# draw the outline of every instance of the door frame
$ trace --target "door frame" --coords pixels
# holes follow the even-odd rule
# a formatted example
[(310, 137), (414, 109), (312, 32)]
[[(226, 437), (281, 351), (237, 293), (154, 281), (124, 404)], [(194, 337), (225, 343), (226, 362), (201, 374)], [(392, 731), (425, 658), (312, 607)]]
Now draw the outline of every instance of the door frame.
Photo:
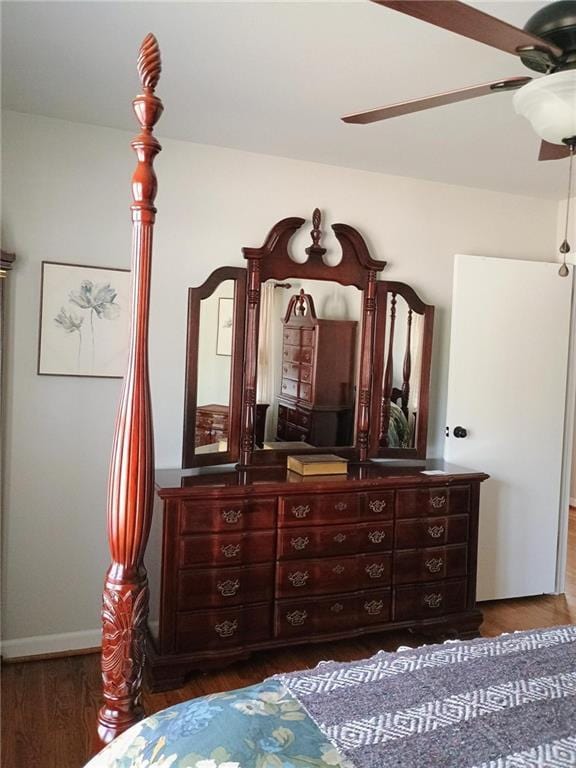
[(558, 528), (557, 561), (555, 585), (555, 594), (561, 594), (565, 592), (567, 560), (569, 514), (573, 451), (573, 444), (576, 414), (576, 303), (574, 275), (576, 271), (576, 256), (573, 255), (569, 260), (572, 265), (569, 277), (572, 281), (571, 300), (570, 330), (566, 392), (564, 432), (563, 437), (563, 458), (561, 476), (560, 501)]

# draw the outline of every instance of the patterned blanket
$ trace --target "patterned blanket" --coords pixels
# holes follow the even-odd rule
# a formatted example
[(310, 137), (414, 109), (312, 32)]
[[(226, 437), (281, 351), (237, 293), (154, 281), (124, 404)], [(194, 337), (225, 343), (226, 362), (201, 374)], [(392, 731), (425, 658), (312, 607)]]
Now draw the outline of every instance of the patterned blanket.
[(330, 662), (321, 664), (314, 670), (283, 675), (278, 678), (306, 709), (327, 739), (358, 768), (429, 768), (511, 768), (576, 766), (576, 626), (568, 626), (450, 644), (428, 646), (391, 653), (380, 652), (369, 660), (344, 664)]
[(481, 639), (377, 654), (368, 660), (348, 663), (324, 662), (312, 670), (276, 676), (260, 685), (188, 701), (153, 715), (127, 731), (88, 764), (90, 768), (397, 768), (563, 768), (576, 765), (576, 625)]

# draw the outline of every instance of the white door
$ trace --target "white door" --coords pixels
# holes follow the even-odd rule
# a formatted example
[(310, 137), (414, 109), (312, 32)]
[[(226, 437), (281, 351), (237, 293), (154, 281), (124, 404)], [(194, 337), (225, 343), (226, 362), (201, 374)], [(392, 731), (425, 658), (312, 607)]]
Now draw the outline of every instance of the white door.
[[(572, 278), (560, 278), (558, 264), (460, 255), (455, 257), (448, 393), (446, 459), (452, 463), (484, 471), (492, 477), (481, 486), (478, 592), (479, 601), (553, 592), (555, 587), (569, 339)], [(466, 438), (454, 438), (454, 427), (466, 429)]]

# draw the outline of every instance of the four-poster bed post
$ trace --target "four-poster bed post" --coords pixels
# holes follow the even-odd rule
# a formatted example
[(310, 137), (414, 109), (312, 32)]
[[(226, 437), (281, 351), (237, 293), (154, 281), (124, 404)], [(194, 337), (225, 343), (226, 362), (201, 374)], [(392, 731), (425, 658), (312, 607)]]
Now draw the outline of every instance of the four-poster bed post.
[(143, 91), (132, 103), (142, 131), (131, 143), (139, 161), (132, 180), (133, 203), (131, 207), (133, 227), (132, 260), (132, 298), (129, 360), (117, 416), (109, 477), (107, 516), (107, 534), (112, 561), (105, 578), (102, 611), (102, 670), (104, 701), (98, 716), (98, 735), (101, 742), (106, 744), (143, 717), (140, 700), (149, 594), (143, 558), (151, 524), (153, 492), (154, 452), (148, 366), (148, 327), (152, 242), (157, 184), (152, 162), (162, 147), (151, 132), (162, 112), (162, 102), (153, 94), (161, 72), (160, 51), (155, 37), (149, 33), (142, 43), (137, 65)]

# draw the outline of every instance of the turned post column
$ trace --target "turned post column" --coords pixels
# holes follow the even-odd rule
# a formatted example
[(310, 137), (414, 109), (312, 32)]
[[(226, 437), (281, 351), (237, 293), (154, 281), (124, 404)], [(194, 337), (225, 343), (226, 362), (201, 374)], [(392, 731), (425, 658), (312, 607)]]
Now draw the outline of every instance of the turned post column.
[(137, 65), (143, 91), (132, 103), (142, 131), (132, 142), (138, 162), (132, 181), (133, 204), (131, 208), (133, 227), (132, 256), (132, 301), (129, 358), (116, 422), (109, 476), (107, 512), (107, 533), (112, 562), (105, 576), (102, 610), (102, 654), (101, 661), (104, 695), (104, 703), (98, 714), (98, 737), (105, 745), (144, 716), (140, 702), (149, 596), (143, 558), (150, 528), (152, 511), (154, 461), (153, 438), (148, 366), (148, 327), (152, 242), (157, 184), (152, 162), (162, 147), (151, 133), (162, 112), (162, 103), (154, 94), (161, 70), (160, 51), (155, 37), (149, 33), (142, 43)]

